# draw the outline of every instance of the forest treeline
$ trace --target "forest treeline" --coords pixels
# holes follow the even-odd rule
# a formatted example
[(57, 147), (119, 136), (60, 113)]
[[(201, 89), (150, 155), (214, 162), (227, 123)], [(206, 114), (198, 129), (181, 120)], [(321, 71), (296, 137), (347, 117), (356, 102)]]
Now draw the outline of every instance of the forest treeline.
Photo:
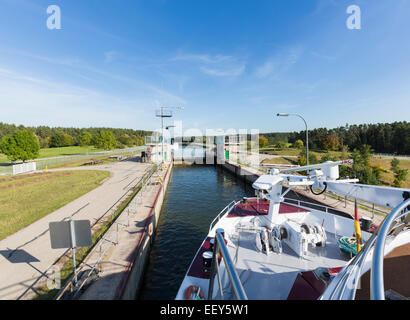
[(145, 145), (144, 136), (151, 135), (151, 132), (142, 130), (111, 128), (77, 128), (55, 127), (42, 126), (32, 127), (27, 126), (2, 123), (0, 121), (0, 140), (4, 137), (16, 133), (17, 131), (26, 129), (32, 132), (36, 135), (41, 148), (65, 147), (79, 145), (81, 144), (81, 138), (82, 133), (86, 132), (90, 133), (92, 137), (98, 137), (101, 132), (105, 132), (107, 131), (112, 132), (115, 138), (116, 147), (136, 146)]
[[(342, 150), (343, 146), (347, 146), (350, 151), (360, 148), (363, 145), (369, 145), (374, 153), (385, 153), (401, 155), (410, 155), (410, 123), (406, 121), (402, 122), (371, 124), (349, 125), (332, 129), (321, 128), (309, 130), (309, 148), (312, 150)], [(120, 146), (140, 145), (144, 144), (144, 136), (153, 134), (152, 132), (141, 130), (110, 128), (71, 128), (42, 126), (34, 127), (17, 126), (13, 124), (0, 123), (0, 139), (7, 135), (12, 134), (19, 130), (27, 129), (35, 134), (38, 138), (41, 148), (71, 146), (79, 144), (80, 135), (84, 132), (89, 132), (92, 136), (96, 136), (102, 131), (111, 131), (114, 135)], [(276, 145), (282, 143), (295, 143), (299, 140), (305, 141), (305, 130), (299, 132), (279, 133), (266, 133), (262, 134), (268, 139), (270, 145)]]
[[(402, 155), (410, 155), (410, 122), (402, 122), (371, 124), (349, 125), (333, 129), (321, 128), (309, 130), (309, 148), (312, 150), (340, 150), (346, 145), (350, 151), (358, 149), (363, 145), (370, 145), (374, 153), (384, 153)], [(298, 140), (306, 141), (306, 133), (304, 130), (299, 132), (281, 133), (266, 133), (262, 134), (269, 140), (269, 145), (276, 145), (282, 143), (294, 143)]]

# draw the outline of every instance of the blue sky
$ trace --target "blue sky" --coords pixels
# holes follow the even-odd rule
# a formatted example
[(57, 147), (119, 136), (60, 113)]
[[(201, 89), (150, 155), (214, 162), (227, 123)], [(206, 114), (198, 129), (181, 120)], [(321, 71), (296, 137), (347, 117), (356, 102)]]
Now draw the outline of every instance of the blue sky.
[[(184, 110), (175, 112), (174, 120), (182, 120), (184, 128), (258, 129), (262, 132), (304, 130), (304, 124), (299, 118), (274, 118), (277, 112), (299, 113), (306, 118), (310, 128), (325, 127), (329, 128), (351, 124), (401, 121), (410, 119), (410, 0), (271, 0), (267, 1), (197, 0), (76, 0), (0, 0), (0, 122), (19, 124), (80, 127), (103, 126), (153, 130), (159, 126), (159, 119), (155, 117), (155, 109), (161, 106), (183, 106)], [(61, 8), (62, 30), (47, 30), (47, 6), (56, 4)], [(354, 4), (361, 7), (361, 30), (350, 30), (346, 27), (347, 7)]]

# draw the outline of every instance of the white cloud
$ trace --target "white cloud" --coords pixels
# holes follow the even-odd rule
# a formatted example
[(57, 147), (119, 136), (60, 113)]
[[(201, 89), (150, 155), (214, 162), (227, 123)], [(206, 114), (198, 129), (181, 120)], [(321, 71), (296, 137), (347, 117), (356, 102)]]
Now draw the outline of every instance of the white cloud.
[(234, 77), (239, 76), (244, 72), (245, 68), (245, 66), (243, 65), (238, 67), (230, 69), (213, 69), (206, 67), (201, 67), (200, 69), (204, 74), (220, 77)]
[(273, 59), (265, 62), (265, 64), (261, 66), (256, 69), (256, 75), (259, 77), (264, 78), (268, 76), (274, 72), (276, 68), (275, 62)]
[(298, 62), (304, 50), (300, 47), (292, 47), (277, 53), (266, 60), (264, 64), (256, 68), (255, 75), (261, 78), (265, 78), (273, 75), (277, 75), (280, 73), (287, 71), (290, 67)]
[(171, 61), (179, 61), (190, 62), (203, 73), (207, 75), (219, 77), (236, 77), (241, 75), (245, 70), (246, 64), (242, 60), (230, 55), (216, 54), (217, 55), (203, 54), (181, 53), (181, 52), (171, 59)]
[(72, 126), (83, 127), (94, 126), (123, 127), (148, 129), (157, 125), (157, 121), (154, 115), (156, 106), (155, 101), (161, 101), (161, 103), (180, 103), (178, 99), (159, 89), (152, 87), (152, 91), (142, 95), (118, 95), (90, 89), (59, 82), (55, 82), (29, 76), (5, 69), (0, 67), (0, 113), (4, 122), (31, 125)]
[(221, 55), (217, 55), (199, 54), (184, 54), (180, 53), (170, 60), (172, 61), (194, 61), (204, 63), (216, 63), (225, 62), (233, 60), (232, 56)]
[(311, 51), (311, 55), (312, 55), (318, 58), (331, 61), (334, 60), (338, 59), (337, 58), (336, 56), (319, 53), (315, 51)]
[(114, 59), (116, 57), (120, 54), (119, 53), (115, 51), (107, 51), (109, 52), (104, 52), (105, 59), (105, 63), (111, 63)]

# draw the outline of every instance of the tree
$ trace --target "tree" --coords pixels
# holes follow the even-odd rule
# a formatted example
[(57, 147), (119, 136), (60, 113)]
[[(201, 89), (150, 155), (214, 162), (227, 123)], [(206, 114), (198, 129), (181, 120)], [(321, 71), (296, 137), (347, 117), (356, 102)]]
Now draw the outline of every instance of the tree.
[(54, 134), (51, 139), (51, 147), (61, 147), (63, 146), (62, 139), (62, 134), (58, 132), (54, 133)]
[(95, 146), (99, 148), (101, 148), (105, 150), (111, 150), (115, 148), (117, 144), (116, 138), (112, 132), (107, 130), (103, 130), (98, 132), (94, 139)]
[(364, 144), (358, 149), (354, 149), (352, 157), (354, 162), (352, 166), (352, 174), (358, 178), (362, 184), (367, 184), (376, 185), (380, 184), (380, 170), (376, 167), (374, 168), (370, 166), (370, 159), (372, 155), (372, 151), (373, 151), (369, 145)]
[(350, 156), (348, 147), (347, 145), (343, 145), (341, 148), (341, 152), (340, 157), (341, 160), (345, 160), (349, 159)]
[(396, 158), (393, 158), (391, 162), (391, 170), (394, 172), (398, 169), (400, 161)]
[(134, 145), (134, 141), (133, 140), (129, 135), (125, 134), (124, 134), (120, 136), (118, 140), (119, 140), (120, 143), (127, 146), (128, 147), (130, 147)]
[(262, 148), (263, 148), (268, 145), (268, 139), (264, 136), (263, 135), (259, 137), (259, 147)]
[(304, 145), (303, 141), (299, 139), (300, 140), (296, 140), (293, 144), (293, 147), (298, 149), (302, 149), (304, 146)]
[(140, 136), (136, 136), (134, 140), (135, 140), (136, 147), (137, 146), (143, 146), (145, 143), (144, 138)]
[(332, 135), (330, 135), (323, 139), (322, 143), (322, 147), (324, 150), (331, 151), (337, 151), (340, 147), (340, 143), (338, 139)]
[(37, 136), (38, 142), (39, 140), (40, 148), (49, 148), (49, 139), (47, 138), (42, 138), (41, 136)]
[[(298, 160), (298, 164), (301, 166), (305, 166), (307, 164), (306, 161), (306, 153), (303, 149), (300, 153)], [(311, 153), (309, 153), (309, 165), (317, 164), (318, 162), (318, 160), (315, 154)]]
[(284, 142), (280, 142), (276, 144), (275, 147), (280, 149), (284, 149), (287, 148), (287, 144)]
[(64, 147), (73, 146), (75, 141), (73, 137), (70, 135), (64, 133), (62, 134), (61, 135), (61, 143), (62, 147)]
[(398, 168), (395, 173), (395, 178), (393, 182), (393, 185), (396, 187), (401, 187), (403, 182), (406, 180), (408, 173), (408, 169), (404, 169)]
[(406, 180), (408, 174), (408, 170), (407, 169), (403, 169), (399, 167), (400, 162), (397, 158), (393, 158), (391, 162), (391, 168), (394, 173), (394, 176), (395, 178), (393, 182), (393, 186), (396, 187), (401, 187), (403, 182)]
[(337, 161), (336, 157), (332, 156), (329, 152), (327, 153), (322, 157), (320, 161), (323, 163), (324, 162), (331, 161), (335, 161), (333, 162)]
[(0, 142), (0, 147), (3, 153), (12, 161), (22, 160), (24, 163), (26, 160), (38, 158), (40, 146), (37, 138), (34, 133), (26, 129), (24, 130), (17, 130), (14, 134), (3, 137)]
[(92, 136), (91, 133), (87, 132), (88, 131), (83, 131), (80, 135), (78, 140), (78, 144), (83, 147), (87, 146), (87, 147), (91, 145), (92, 140)]

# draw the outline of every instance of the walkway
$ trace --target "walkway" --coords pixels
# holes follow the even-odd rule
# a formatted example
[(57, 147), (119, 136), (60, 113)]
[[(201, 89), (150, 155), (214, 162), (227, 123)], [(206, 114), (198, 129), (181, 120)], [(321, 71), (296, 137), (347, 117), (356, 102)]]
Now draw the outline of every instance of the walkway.
[(105, 165), (56, 170), (106, 170), (111, 172), (111, 177), (105, 180), (102, 185), (25, 228), (8, 237), (0, 242), (0, 299), (14, 300), (19, 299), (27, 299), (33, 296), (33, 286), (47, 269), (64, 253), (66, 249), (51, 249), (50, 239), (48, 231), (49, 222), (66, 220), (71, 214), (77, 220), (86, 219), (90, 220), (92, 224), (108, 210), (115, 205), (118, 200), (133, 187), (150, 167), (150, 164), (139, 163), (130, 160)]

